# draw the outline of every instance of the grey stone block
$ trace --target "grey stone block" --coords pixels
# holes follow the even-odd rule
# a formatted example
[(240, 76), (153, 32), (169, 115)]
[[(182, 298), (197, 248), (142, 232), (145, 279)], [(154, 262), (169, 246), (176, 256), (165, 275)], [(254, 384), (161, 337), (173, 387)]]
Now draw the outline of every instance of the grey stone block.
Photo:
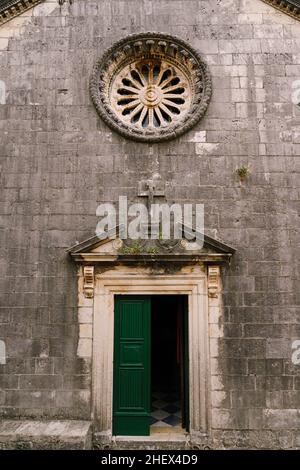
[(91, 449), (91, 424), (86, 421), (34, 421), (2, 420), (0, 424), (0, 448), (3, 450), (27, 450), (86, 450)]

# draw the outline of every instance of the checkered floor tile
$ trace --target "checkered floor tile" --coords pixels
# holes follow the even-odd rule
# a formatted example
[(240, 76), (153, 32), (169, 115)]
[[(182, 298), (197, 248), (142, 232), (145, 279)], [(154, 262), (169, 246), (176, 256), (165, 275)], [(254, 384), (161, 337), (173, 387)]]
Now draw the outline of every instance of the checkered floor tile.
[(178, 395), (174, 394), (170, 394), (158, 392), (154, 392), (152, 395), (152, 402), (151, 423), (150, 421), (151, 427), (171, 427), (180, 426), (182, 422), (182, 417), (181, 413), (180, 402), (178, 399)]

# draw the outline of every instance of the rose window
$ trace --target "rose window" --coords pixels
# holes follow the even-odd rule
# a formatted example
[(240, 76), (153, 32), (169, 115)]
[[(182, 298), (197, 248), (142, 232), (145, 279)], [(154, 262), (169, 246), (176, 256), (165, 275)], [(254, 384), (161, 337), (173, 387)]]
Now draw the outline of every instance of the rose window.
[(191, 96), (191, 92), (188, 78), (181, 72), (173, 66), (163, 61), (145, 60), (128, 66), (118, 75), (114, 81), (111, 92), (112, 96), (111, 101), (116, 112), (125, 124), (135, 126), (142, 129), (153, 129), (163, 127), (168, 127), (182, 118), (190, 106)]
[(188, 45), (176, 38), (155, 33), (147, 33), (133, 36), (118, 43), (105, 53), (103, 58), (97, 63), (92, 74), (90, 88), (93, 101), (99, 114), (109, 126), (123, 135), (140, 141), (149, 142), (161, 141), (176, 137), (189, 129), (196, 124), (206, 111), (211, 95), (211, 83), (209, 73), (206, 66), (201, 60), (198, 54)]

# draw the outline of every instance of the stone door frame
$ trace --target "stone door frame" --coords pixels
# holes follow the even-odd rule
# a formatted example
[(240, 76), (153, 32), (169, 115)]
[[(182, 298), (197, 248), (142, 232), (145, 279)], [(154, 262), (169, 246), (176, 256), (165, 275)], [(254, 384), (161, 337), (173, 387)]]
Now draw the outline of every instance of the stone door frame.
[[(214, 396), (214, 407), (211, 398), (216, 388), (218, 371), (216, 361), (219, 354), (219, 340), (223, 333), (222, 285), (220, 271), (221, 266), (228, 265), (236, 249), (206, 235), (197, 234), (205, 239), (201, 249), (189, 244), (184, 238), (179, 245), (169, 247), (162, 246), (154, 252), (148, 251), (146, 245), (141, 253), (135, 254), (122, 251), (124, 242), (119, 238), (108, 238), (101, 240), (96, 235), (66, 250), (78, 266), (78, 311), (79, 333), (77, 356), (83, 360), (89, 371), (86, 379), (92, 379), (92, 387), (85, 391), (85, 404), (92, 403), (91, 416), (95, 432), (103, 442), (112, 437), (113, 365), (114, 295), (168, 295), (173, 294), (188, 295), (189, 303), (189, 344), (190, 366), (189, 370), (190, 406), (190, 435), (209, 434), (212, 420), (217, 410), (218, 397)], [(118, 226), (113, 233), (119, 234)]]
[[(190, 435), (209, 432), (211, 411), (210, 396), (210, 365), (209, 342), (209, 311), (219, 299), (215, 299), (216, 278), (212, 278), (209, 274), (210, 267), (198, 266), (185, 269), (173, 274), (149, 274), (148, 268), (118, 267), (116, 270), (112, 269), (101, 274), (96, 274), (94, 280), (94, 292), (93, 299), (86, 299), (86, 308), (90, 308), (93, 318), (92, 349), (92, 415), (95, 431), (101, 435), (112, 436), (113, 388), (114, 302), (115, 295), (187, 295), (189, 311), (189, 383), (190, 405)], [(80, 276), (80, 285), (84, 285), (84, 279)], [(219, 276), (219, 267), (216, 265), (215, 269)]]

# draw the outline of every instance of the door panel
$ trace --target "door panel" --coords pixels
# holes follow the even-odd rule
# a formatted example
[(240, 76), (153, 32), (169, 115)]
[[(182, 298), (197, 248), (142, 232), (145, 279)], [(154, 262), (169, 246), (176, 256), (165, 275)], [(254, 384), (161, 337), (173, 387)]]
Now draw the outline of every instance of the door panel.
[(150, 331), (151, 301), (150, 297), (142, 296), (118, 296), (115, 300), (114, 358), (113, 416), (113, 435), (149, 435), (150, 431)]

